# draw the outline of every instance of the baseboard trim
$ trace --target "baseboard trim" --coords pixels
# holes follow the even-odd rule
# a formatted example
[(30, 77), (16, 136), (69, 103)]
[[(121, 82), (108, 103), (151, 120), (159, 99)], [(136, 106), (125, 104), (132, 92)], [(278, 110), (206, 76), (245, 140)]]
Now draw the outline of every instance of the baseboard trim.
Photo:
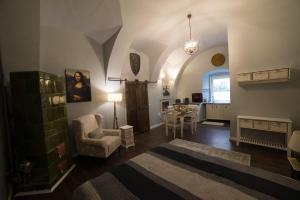
[(151, 126), (150, 129), (153, 129), (160, 126), (164, 124), (163, 122), (156, 124)]
[(19, 192), (14, 195), (14, 197), (26, 196), (38, 194), (43, 194), (52, 193), (60, 184), (68, 175), (76, 166), (76, 164), (73, 164), (70, 168), (56, 183), (49, 189), (37, 190), (25, 192)]

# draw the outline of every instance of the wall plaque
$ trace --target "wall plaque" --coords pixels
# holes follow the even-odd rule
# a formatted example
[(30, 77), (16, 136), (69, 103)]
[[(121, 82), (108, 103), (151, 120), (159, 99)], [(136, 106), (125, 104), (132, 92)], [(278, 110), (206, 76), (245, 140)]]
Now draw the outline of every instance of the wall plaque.
[(138, 54), (134, 53), (130, 53), (130, 63), (131, 69), (133, 73), (135, 76), (139, 73), (140, 69), (140, 56)]
[(223, 54), (219, 53), (216, 54), (212, 57), (211, 62), (214, 66), (218, 67), (223, 65), (225, 62), (225, 56)]

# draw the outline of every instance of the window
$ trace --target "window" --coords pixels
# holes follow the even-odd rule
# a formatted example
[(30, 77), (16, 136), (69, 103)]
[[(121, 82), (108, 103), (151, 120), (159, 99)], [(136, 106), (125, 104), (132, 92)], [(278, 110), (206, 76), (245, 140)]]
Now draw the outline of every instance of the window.
[(212, 74), (210, 77), (210, 101), (217, 103), (230, 103), (230, 78), (228, 73), (220, 73), (216, 74)]

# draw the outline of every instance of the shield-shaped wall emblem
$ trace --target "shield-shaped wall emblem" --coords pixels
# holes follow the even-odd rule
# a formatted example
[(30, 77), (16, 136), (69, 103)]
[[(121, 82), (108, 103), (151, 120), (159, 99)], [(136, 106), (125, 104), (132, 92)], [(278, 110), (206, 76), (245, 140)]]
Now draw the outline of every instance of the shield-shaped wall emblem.
[(140, 56), (138, 54), (134, 53), (130, 53), (130, 63), (131, 69), (135, 76), (139, 73), (140, 69)]

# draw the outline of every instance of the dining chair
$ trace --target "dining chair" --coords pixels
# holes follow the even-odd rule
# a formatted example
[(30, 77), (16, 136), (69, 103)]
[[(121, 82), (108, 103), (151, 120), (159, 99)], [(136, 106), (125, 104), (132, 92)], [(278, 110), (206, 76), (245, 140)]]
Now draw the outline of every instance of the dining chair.
[(188, 109), (193, 111), (195, 112), (194, 115), (194, 130), (198, 129), (197, 128), (197, 125), (199, 121), (199, 116), (200, 118), (199, 113), (200, 115), (199, 111), (200, 109), (199, 105), (190, 105), (189, 104)]
[(175, 110), (168, 110), (166, 111), (165, 122), (166, 136), (168, 136), (168, 131), (169, 127), (173, 128), (173, 136), (175, 140), (176, 134), (176, 128), (180, 127), (181, 129), (181, 134), (183, 131), (183, 127), (178, 117), (178, 112)]
[(174, 110), (174, 107), (175, 106), (171, 105), (170, 106), (169, 105), (167, 109), (170, 110)]
[(189, 113), (185, 114), (184, 121), (184, 125), (186, 125), (190, 126), (190, 129), (192, 133), (193, 134), (197, 127), (197, 110), (195, 109), (190, 109)]

